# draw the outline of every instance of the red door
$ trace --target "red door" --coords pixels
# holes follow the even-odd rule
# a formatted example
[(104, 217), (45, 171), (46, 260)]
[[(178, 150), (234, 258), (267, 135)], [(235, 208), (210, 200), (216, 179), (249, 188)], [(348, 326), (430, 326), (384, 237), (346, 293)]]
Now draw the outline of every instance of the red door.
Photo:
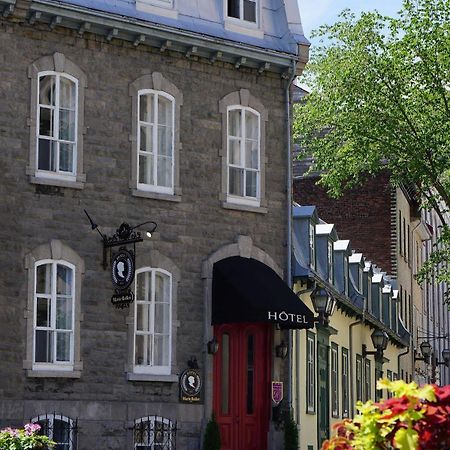
[(219, 349), (214, 358), (214, 410), (221, 434), (221, 450), (267, 450), (267, 434), (269, 426), (270, 391), (269, 387), (270, 371), (270, 341), (269, 324), (242, 324), (228, 324), (215, 326), (215, 335), (219, 343)]

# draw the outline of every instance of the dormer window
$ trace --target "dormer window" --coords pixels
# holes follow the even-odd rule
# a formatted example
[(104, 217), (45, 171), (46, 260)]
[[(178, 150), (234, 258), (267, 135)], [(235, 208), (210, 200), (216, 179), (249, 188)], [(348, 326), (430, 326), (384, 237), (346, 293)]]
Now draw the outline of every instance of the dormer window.
[(256, 23), (257, 21), (257, 13), (256, 9), (257, 7), (256, 0), (228, 0), (227, 11), (227, 16), (231, 17), (249, 22)]
[(349, 266), (348, 257), (346, 256), (344, 256), (344, 292), (348, 297), (349, 291)]

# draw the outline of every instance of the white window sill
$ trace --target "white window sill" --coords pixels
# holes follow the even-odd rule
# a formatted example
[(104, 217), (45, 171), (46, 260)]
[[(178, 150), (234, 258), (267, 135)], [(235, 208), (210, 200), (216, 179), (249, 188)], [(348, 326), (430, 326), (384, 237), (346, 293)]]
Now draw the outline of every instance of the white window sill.
[(227, 31), (229, 31), (247, 35), (253, 37), (261, 39), (265, 38), (264, 37), (264, 31), (258, 27), (255, 23), (229, 17), (225, 19), (224, 26)]
[(26, 370), (27, 377), (34, 378), (73, 378), (77, 379), (81, 377), (81, 371), (77, 370), (40, 370), (34, 369), (36, 370)]
[(78, 189), (84, 189), (84, 181), (74, 180), (69, 180), (61, 178), (54, 177), (48, 178), (44, 176), (38, 175), (40, 176), (30, 175), (30, 183), (51, 186), (65, 187), (69, 188)]
[(163, 382), (176, 383), (179, 379), (178, 375), (173, 374), (165, 375), (149, 374), (139, 373), (127, 372), (126, 377), (127, 381), (133, 381), (156, 382)]
[(145, 0), (136, 0), (136, 10), (148, 13), (170, 18), (174, 19), (178, 19), (178, 11), (173, 9), (170, 5), (165, 6), (164, 4), (157, 1)]
[(161, 193), (149, 191), (146, 191), (138, 189), (132, 189), (132, 195), (138, 197), (162, 200), (174, 202), (179, 202), (181, 201), (181, 197), (180, 195)]
[(268, 209), (264, 207), (238, 203), (233, 203), (229, 201), (224, 201), (226, 202), (222, 202), (222, 207), (225, 209), (235, 210), (242, 211), (257, 213), (266, 214), (268, 211)]

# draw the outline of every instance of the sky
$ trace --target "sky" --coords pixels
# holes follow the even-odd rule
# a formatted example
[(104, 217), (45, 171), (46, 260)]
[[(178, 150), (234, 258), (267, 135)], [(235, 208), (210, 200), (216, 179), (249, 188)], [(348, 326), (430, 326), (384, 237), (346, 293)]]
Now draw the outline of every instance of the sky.
[(311, 39), (311, 31), (326, 23), (331, 24), (335, 22), (339, 13), (344, 9), (347, 8), (358, 14), (362, 11), (371, 11), (376, 9), (382, 14), (394, 16), (400, 8), (401, 10), (402, 0), (298, 0), (304, 33), (307, 38), (311, 40), (313, 45), (315, 44)]

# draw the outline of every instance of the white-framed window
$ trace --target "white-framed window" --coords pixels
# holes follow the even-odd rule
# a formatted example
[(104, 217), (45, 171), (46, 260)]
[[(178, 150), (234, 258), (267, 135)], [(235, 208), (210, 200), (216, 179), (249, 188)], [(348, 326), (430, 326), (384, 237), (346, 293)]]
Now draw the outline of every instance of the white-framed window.
[(37, 176), (42, 175), (46, 177), (60, 177), (72, 180), (76, 178), (77, 164), (77, 146), (78, 86), (78, 80), (70, 75), (53, 71), (38, 72), (37, 107), (36, 163), (37, 171)]
[(46, 415), (41, 415), (32, 419), (31, 422), (39, 424), (41, 427), (39, 434), (48, 436), (52, 441), (56, 442), (55, 447), (51, 447), (55, 450), (75, 450), (77, 446), (76, 444), (77, 432), (77, 421), (58, 414), (44, 414)]
[(134, 357), (133, 368), (134, 373), (165, 375), (170, 374), (171, 370), (172, 304), (172, 275), (165, 270), (146, 267), (136, 271), (134, 313), (134, 338), (133, 353)]
[(306, 365), (306, 407), (307, 413), (315, 413), (315, 335), (309, 331), (307, 332)]
[(174, 137), (175, 115), (175, 100), (173, 96), (164, 92), (150, 89), (145, 89), (138, 92), (138, 112), (137, 143), (138, 147), (137, 170), (138, 178), (136, 187), (140, 190), (158, 192), (165, 194), (174, 194)]
[(334, 261), (333, 246), (333, 242), (329, 240), (327, 245), (328, 249), (327, 255), (328, 275), (328, 281), (332, 284), (334, 280)]
[(364, 372), (364, 401), (366, 401), (372, 398), (371, 388), (372, 386), (371, 368), (371, 364), (370, 360), (366, 358), (364, 364), (365, 369)]
[(257, 23), (258, 19), (258, 9), (257, 11), (258, 4), (258, 0), (227, 0), (227, 16), (237, 19), (252, 23)]
[(158, 416), (149, 416), (135, 420), (133, 431), (134, 450), (168, 450), (175, 449), (176, 427), (176, 422), (171, 421), (170, 419)]
[(344, 278), (344, 294), (348, 296), (349, 292), (349, 267), (348, 256), (346, 255), (344, 255)]
[(34, 308), (33, 359), (33, 369), (51, 369), (72, 370), (74, 359), (74, 332), (75, 300), (75, 266), (63, 260), (42, 260), (35, 263)]
[(349, 364), (348, 351), (346, 348), (342, 348), (342, 407), (342, 417), (345, 418), (349, 417), (350, 412), (349, 407)]
[(259, 206), (260, 202), (260, 114), (252, 108), (236, 105), (228, 107), (227, 114), (227, 134), (228, 174), (227, 179), (228, 183), (227, 196), (227, 201), (234, 203), (241, 203), (255, 206)]
[(338, 347), (336, 343), (331, 343), (331, 409), (332, 417), (339, 417), (339, 387), (338, 383), (339, 379), (338, 374)]
[(316, 255), (315, 234), (315, 226), (314, 224), (310, 222), (309, 225), (309, 234), (310, 254), (310, 267), (314, 269), (315, 269), (316, 265)]

